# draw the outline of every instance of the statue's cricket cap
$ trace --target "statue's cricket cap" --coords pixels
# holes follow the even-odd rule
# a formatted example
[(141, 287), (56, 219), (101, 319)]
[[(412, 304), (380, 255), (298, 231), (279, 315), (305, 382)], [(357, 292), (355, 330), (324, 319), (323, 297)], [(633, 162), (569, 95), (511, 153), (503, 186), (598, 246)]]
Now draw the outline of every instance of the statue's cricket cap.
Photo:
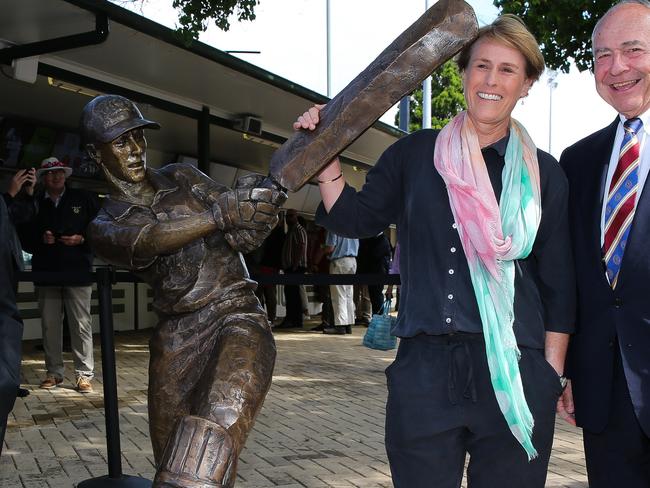
[(145, 119), (139, 109), (130, 99), (117, 95), (102, 95), (94, 98), (84, 107), (81, 118), (80, 126), (83, 143), (109, 143), (128, 131), (142, 127), (159, 129), (160, 125), (156, 122)]

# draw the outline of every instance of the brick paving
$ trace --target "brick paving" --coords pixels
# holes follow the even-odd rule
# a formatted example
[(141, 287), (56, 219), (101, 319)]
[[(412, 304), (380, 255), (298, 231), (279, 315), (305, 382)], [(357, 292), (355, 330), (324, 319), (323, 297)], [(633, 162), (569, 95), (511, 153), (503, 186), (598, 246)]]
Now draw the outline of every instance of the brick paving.
[[(256, 488), (392, 487), (383, 444), (383, 429), (386, 388), (383, 370), (392, 360), (395, 353), (369, 350), (360, 345), (363, 328), (355, 328), (351, 336), (329, 336), (301, 331), (281, 331), (276, 334), (278, 358), (271, 390), (240, 460), (237, 488)], [(22, 375), (31, 395), (25, 399), (18, 399), (10, 420), (0, 464), (0, 488), (69, 488), (86, 479), (107, 474), (101, 377), (95, 383), (95, 393), (83, 395), (73, 390), (72, 363), (69, 353), (65, 355), (67, 375), (62, 386), (51, 390), (42, 390), (37, 387), (44, 374), (42, 354), (29, 341), (25, 345)], [(154, 473), (153, 458), (149, 441), (146, 398), (148, 356), (147, 331), (116, 334), (122, 458), (123, 473), (151, 479)], [(578, 430), (558, 421), (547, 487), (587, 488), (581, 438)], [(100, 351), (97, 347), (96, 360), (99, 378), (101, 373)]]

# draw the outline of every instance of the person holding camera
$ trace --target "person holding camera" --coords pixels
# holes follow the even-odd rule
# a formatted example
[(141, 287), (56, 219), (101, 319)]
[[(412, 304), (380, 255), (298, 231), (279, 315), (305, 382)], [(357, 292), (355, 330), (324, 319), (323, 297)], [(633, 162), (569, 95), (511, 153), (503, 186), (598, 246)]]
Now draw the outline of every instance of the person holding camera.
[(0, 364), (0, 455), (3, 446), (8, 417), (13, 408), (20, 382), (21, 343), (23, 327), (16, 305), (16, 296), (12, 284), (16, 269), (16, 262), (12, 240), (13, 228), (4, 198), (0, 198), (0, 267), (1, 271), (0, 276), (0, 356), (2, 360)]
[(28, 222), (34, 217), (34, 209), (32, 203), (34, 188), (36, 180), (36, 172), (35, 168), (18, 170), (10, 180), (8, 188), (2, 195), (4, 201), (7, 214), (7, 235), (6, 239), (13, 258), (13, 266), (9, 269), (8, 274), (9, 282), (15, 295), (18, 289), (18, 272), (24, 270), (24, 264), (21, 244), (16, 231), (16, 227)]
[(20, 388), (21, 343), (23, 332), (23, 324), (16, 303), (16, 297), (18, 281), (18, 272), (24, 269), (21, 246), (14, 227), (32, 217), (31, 197), (35, 180), (35, 169), (24, 169), (18, 171), (9, 182), (9, 186), (0, 199), (0, 359), (0, 430), (0, 456), (1, 454), (9, 415), (13, 408), (17, 396), (26, 396), (30, 392)]
[(40, 386), (47, 389), (56, 387), (63, 382), (64, 366), (62, 355), (62, 335), (64, 311), (65, 307), (71, 339), (77, 390), (82, 393), (92, 392), (91, 381), (94, 375), (94, 366), (91, 317), (90, 313), (91, 279), (75, 278), (74, 272), (91, 272), (93, 256), (85, 236), (86, 228), (98, 213), (99, 203), (93, 195), (83, 190), (68, 187), (65, 182), (72, 172), (71, 168), (54, 156), (43, 160), (40, 167), (36, 172), (36, 178), (43, 188), (34, 197), (35, 216), (22, 236), (25, 249), (32, 254), (32, 272), (71, 273), (69, 279), (52, 281), (37, 277), (35, 284), (37, 291), (41, 316), (44, 352), (47, 372)]

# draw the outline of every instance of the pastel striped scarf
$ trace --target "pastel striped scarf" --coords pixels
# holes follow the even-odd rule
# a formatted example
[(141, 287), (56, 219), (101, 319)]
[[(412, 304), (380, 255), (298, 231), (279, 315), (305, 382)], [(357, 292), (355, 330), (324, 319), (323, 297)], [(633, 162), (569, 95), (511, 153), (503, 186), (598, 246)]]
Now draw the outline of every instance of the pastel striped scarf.
[(433, 162), (446, 184), (452, 210), (467, 260), (481, 318), (492, 385), (501, 411), (512, 433), (527, 452), (529, 460), (538, 456), (531, 439), (534, 421), (524, 395), (518, 363), (520, 355), (513, 330), (515, 260), (526, 258), (532, 250), (541, 216), (540, 176), (535, 145), (522, 125), (512, 118), (502, 177), (503, 187), (499, 204), (497, 203), (473, 123), (465, 112), (461, 112), (444, 127), (437, 137)]

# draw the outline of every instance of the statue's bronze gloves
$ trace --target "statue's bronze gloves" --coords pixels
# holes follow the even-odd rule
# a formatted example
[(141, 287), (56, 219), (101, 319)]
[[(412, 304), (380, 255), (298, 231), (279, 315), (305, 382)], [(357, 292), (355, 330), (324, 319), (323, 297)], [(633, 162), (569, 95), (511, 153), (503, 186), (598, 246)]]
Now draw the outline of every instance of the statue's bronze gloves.
[(232, 248), (245, 253), (253, 250), (260, 246), (278, 222), (278, 213), (281, 206), (287, 199), (287, 195), (283, 192), (273, 189), (259, 187), (266, 177), (253, 174), (239, 178), (234, 189), (219, 196), (212, 209), (215, 221), (219, 229), (225, 232), (225, 237)]

